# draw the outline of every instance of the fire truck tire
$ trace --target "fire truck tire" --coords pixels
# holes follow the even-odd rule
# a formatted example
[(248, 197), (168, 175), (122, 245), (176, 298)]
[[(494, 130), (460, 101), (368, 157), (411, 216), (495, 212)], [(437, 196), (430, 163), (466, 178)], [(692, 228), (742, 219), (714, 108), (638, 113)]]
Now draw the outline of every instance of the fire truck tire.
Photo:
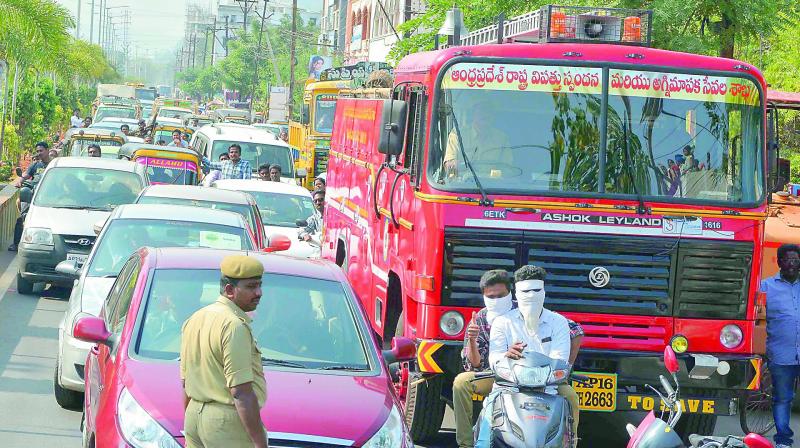
[(445, 377), (438, 374), (427, 381), (411, 386), (423, 376), (419, 373), (410, 373), (408, 377), (408, 387), (405, 406), (405, 418), (414, 442), (420, 443), (436, 435), (440, 430), (445, 410), (446, 404), (440, 397)]
[(676, 432), (680, 434), (685, 443), (688, 443), (688, 437), (693, 434), (708, 435), (712, 435), (714, 432), (717, 416), (713, 415), (692, 414), (688, 414), (680, 420), (676, 428)]

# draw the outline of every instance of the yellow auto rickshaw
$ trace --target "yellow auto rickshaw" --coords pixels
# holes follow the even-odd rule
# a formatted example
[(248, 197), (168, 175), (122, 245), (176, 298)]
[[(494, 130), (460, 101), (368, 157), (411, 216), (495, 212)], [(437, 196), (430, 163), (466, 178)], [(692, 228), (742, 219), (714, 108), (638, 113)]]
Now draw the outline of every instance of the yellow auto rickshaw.
[(202, 177), (200, 156), (192, 149), (135, 143), (129, 143), (121, 147), (118, 158), (136, 162), (145, 165), (149, 183), (152, 184), (197, 185)]
[(116, 158), (120, 148), (128, 142), (127, 138), (122, 132), (111, 131), (103, 129), (85, 128), (71, 128), (65, 135), (64, 139), (66, 143), (60, 154), (67, 156), (88, 157), (88, 147), (92, 144), (100, 145), (102, 158)]
[(194, 130), (188, 126), (184, 126), (176, 120), (176, 123), (167, 123), (161, 122), (156, 124), (152, 132), (153, 142), (156, 143), (163, 140), (168, 146), (173, 140), (172, 135), (174, 131), (178, 130), (183, 134), (188, 134), (187, 142), (190, 140)]

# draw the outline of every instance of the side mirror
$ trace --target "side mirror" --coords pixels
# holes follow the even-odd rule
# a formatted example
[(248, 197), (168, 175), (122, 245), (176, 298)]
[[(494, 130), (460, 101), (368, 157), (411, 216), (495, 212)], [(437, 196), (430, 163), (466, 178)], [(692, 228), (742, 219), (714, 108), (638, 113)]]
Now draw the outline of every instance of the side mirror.
[(396, 156), (402, 154), (404, 141), (407, 109), (407, 102), (399, 100), (384, 100), (382, 115), (382, 122), (380, 132), (380, 138), (378, 146), (378, 151), (383, 154)]
[(762, 436), (754, 433), (750, 433), (743, 438), (744, 444), (749, 448), (769, 448), (774, 447), (769, 440)]
[(77, 261), (73, 260), (66, 260), (61, 262), (55, 267), (55, 271), (62, 274), (77, 278), (81, 276), (81, 269), (78, 265)]
[(299, 219), (295, 221), (296, 226), (300, 228), (304, 228), (308, 226), (308, 224), (307, 220), (301, 219)]
[(671, 347), (667, 345), (664, 350), (664, 362), (667, 369), (670, 373), (674, 374), (679, 371), (679, 365), (675, 353)]
[(777, 161), (777, 178), (776, 183), (774, 187), (773, 192), (782, 191), (786, 188), (786, 186), (790, 179), (791, 166), (790, 159), (778, 158)]
[(416, 345), (411, 339), (404, 337), (393, 337), (391, 344), (391, 350), (382, 350), (382, 355), (387, 364), (392, 364), (398, 362), (406, 362), (414, 360), (416, 357)]
[(111, 334), (107, 329), (104, 320), (98, 317), (90, 316), (83, 317), (77, 321), (73, 329), (73, 336), (78, 339), (86, 342), (110, 345), (111, 339)]
[(21, 177), (23, 173), (21, 168), (16, 166), (15, 171), (16, 176)]
[(288, 250), (291, 246), (291, 240), (287, 236), (280, 234), (275, 234), (269, 238), (269, 243), (268, 247), (264, 248), (264, 252), (278, 252)]
[(310, 116), (309, 105), (305, 104), (302, 106), (301, 119), (301, 123), (302, 125), (306, 125), (310, 123)]
[(99, 235), (101, 232), (106, 222), (106, 220), (100, 220), (93, 224), (93, 230), (95, 234), (95, 235)]
[(296, 178), (303, 178), (307, 177), (307, 170), (304, 168), (300, 168), (296, 170), (295, 175)]

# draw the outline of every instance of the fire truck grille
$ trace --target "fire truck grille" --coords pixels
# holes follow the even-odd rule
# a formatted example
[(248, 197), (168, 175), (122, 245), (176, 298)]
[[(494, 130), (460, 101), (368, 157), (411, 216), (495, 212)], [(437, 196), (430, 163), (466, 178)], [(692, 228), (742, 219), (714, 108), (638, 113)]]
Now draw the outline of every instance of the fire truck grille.
[(480, 277), (486, 270), (500, 268), (511, 271), (524, 264), (534, 264), (547, 269), (547, 307), (555, 311), (611, 314), (735, 319), (744, 318), (747, 286), (749, 280), (752, 251), (752, 243), (704, 241), (669, 238), (649, 238), (588, 234), (493, 230), (445, 229), (443, 304), (460, 306), (482, 306), (483, 302), (478, 286)]

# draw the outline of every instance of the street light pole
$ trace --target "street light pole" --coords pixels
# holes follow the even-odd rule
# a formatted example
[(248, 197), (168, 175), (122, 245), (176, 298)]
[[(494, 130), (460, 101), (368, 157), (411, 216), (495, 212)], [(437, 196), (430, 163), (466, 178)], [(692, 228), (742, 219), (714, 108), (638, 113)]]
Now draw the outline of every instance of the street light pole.
[(295, 80), (296, 52), (296, 36), (297, 14), (297, 0), (292, 0), (292, 20), (291, 33), (290, 56), (290, 77), (288, 105), (288, 120), (291, 121), (293, 112), (293, 96)]
[(6, 119), (6, 106), (8, 94), (9, 76), (10, 72), (8, 64), (6, 60), (0, 60), (0, 64), (3, 70), (2, 72), (2, 76), (4, 80), (4, 89), (3, 100), (2, 115), (0, 123), (0, 153), (4, 159), (5, 158), (6, 152), (4, 144), (4, 135)]
[(95, 4), (95, 0), (91, 0), (90, 17), (90, 37), (89, 42), (91, 45), (94, 41), (94, 24)]

